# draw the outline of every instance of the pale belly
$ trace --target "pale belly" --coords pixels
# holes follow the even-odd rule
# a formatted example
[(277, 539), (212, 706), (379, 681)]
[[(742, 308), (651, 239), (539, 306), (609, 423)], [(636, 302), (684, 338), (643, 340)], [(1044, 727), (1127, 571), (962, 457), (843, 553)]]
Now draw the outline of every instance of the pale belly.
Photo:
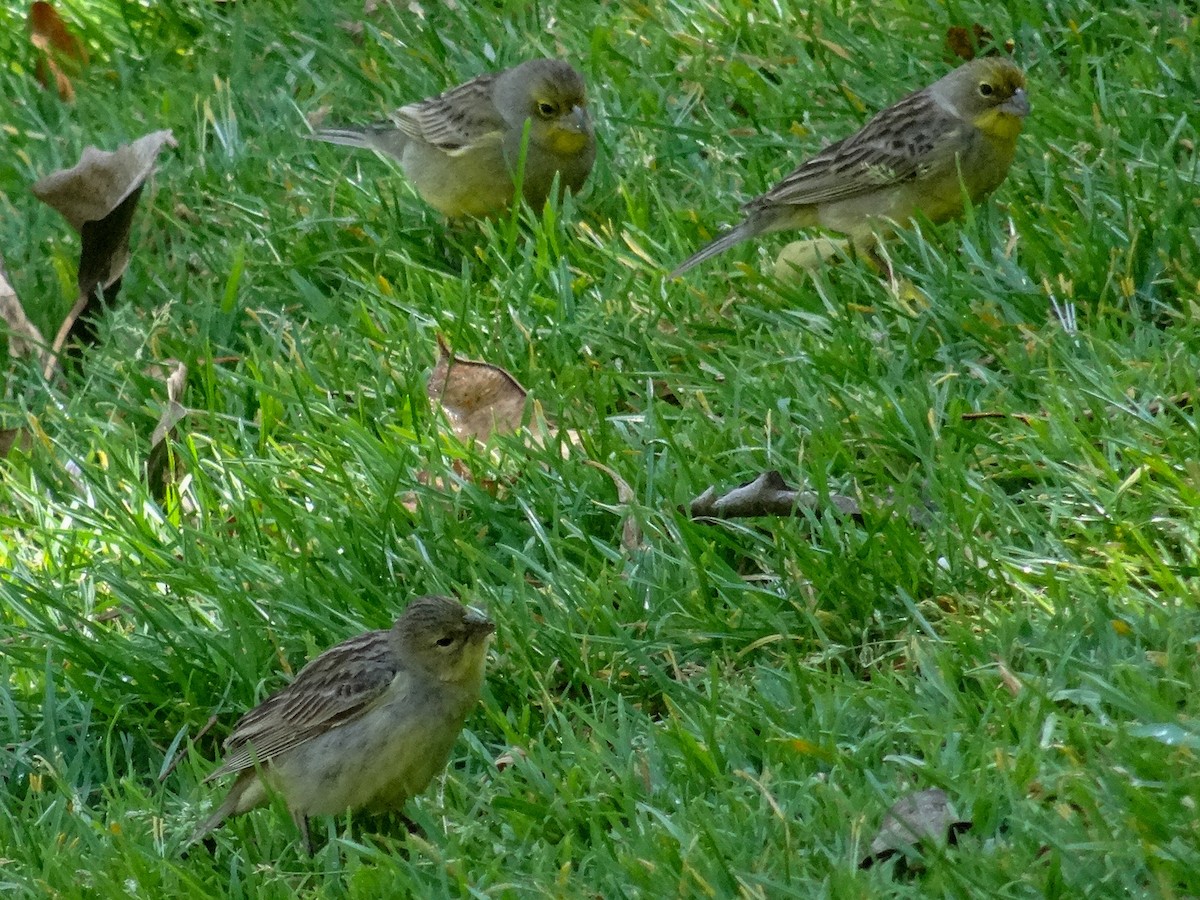
[(349, 809), (387, 810), (400, 808), (410, 797), (421, 792), (444, 767), (465, 717), (429, 709), (418, 715), (411, 713), (412, 702), (384, 705), (354, 721), (324, 734), (273, 760), (268, 778), (275, 789), (284, 795), (292, 812), (302, 816), (337, 814)]

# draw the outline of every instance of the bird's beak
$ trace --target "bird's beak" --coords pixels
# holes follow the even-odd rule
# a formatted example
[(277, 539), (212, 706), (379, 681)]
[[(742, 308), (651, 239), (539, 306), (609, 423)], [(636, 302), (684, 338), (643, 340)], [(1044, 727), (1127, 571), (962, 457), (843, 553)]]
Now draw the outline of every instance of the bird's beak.
[(588, 133), (590, 129), (590, 120), (586, 108), (580, 105), (575, 105), (567, 115), (562, 117), (561, 122), (561, 126), (563, 130), (571, 133), (582, 134)]
[(465, 624), (472, 629), (484, 634), (489, 634), (495, 631), (496, 627), (495, 623), (483, 612), (473, 607), (468, 607), (464, 619)]
[(1027, 94), (1024, 89), (1018, 88), (1011, 97), (1004, 105), (1005, 111), (1015, 116), (1024, 117), (1028, 115), (1031, 109)]

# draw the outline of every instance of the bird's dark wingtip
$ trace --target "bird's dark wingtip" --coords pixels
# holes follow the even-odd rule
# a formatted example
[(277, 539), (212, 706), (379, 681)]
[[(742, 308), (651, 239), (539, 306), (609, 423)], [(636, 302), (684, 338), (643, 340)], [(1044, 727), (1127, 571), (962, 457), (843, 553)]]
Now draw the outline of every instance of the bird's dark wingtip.
[(746, 222), (719, 236), (677, 266), (667, 276), (668, 280), (672, 280), (684, 274), (702, 263), (723, 252), (738, 243), (752, 236), (757, 232), (748, 228)]

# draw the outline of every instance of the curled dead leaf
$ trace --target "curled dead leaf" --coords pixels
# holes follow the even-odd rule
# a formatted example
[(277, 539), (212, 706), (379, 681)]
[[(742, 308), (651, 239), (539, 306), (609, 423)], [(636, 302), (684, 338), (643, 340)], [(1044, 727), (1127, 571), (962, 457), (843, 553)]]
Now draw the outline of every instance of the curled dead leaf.
[(44, 0), (36, 0), (30, 7), (28, 22), (31, 43), (39, 53), (35, 66), (35, 76), (43, 87), (48, 87), (52, 76), (60, 99), (66, 102), (72, 102), (76, 95), (69, 76), (79, 74), (88, 63), (88, 54), (83, 42), (69, 30), (52, 5)]
[(110, 301), (116, 293), (130, 258), (129, 238), (133, 214), (143, 187), (163, 146), (176, 146), (171, 131), (158, 131), (111, 152), (86, 147), (78, 164), (70, 169), (58, 171), (39, 180), (32, 189), (35, 196), (62, 214), (82, 238), (78, 276), (79, 298), (58, 330), (44, 372), (50, 379), (64, 346), (73, 339), (85, 344), (95, 342), (95, 327), (89, 315), (102, 298)]
[(127, 197), (141, 186), (153, 171), (156, 159), (164, 146), (177, 146), (170, 130), (151, 133), (110, 153), (91, 146), (84, 149), (79, 162), (72, 168), (55, 172), (39, 180), (32, 189), (35, 196), (62, 214), (76, 231), (82, 234), (85, 223), (102, 220), (113, 212)]
[(1012, 419), (1021, 422), (1026, 425), (1031, 425), (1036, 417), (1030, 414), (1015, 412), (993, 411), (980, 411), (976, 412), (969, 412), (961, 414), (962, 421), (975, 421), (985, 419)]
[(6, 458), (14, 447), (22, 452), (29, 452), (33, 445), (33, 437), (26, 428), (0, 428), (0, 459)]
[(1014, 52), (1015, 43), (1010, 39), (999, 45), (991, 32), (979, 23), (973, 23), (969, 28), (961, 26), (952, 26), (946, 31), (945, 45), (951, 59), (955, 58), (965, 61), (973, 60), (977, 56), (999, 55), (1002, 51), (1010, 55)]
[(622, 548), (627, 551), (633, 551), (643, 546), (643, 533), (634, 516), (628, 511), (630, 506), (635, 502), (636, 496), (632, 488), (622, 477), (609, 467), (593, 460), (586, 460), (587, 464), (605, 473), (613, 482), (617, 490), (619, 504), (626, 508), (626, 516), (622, 525)]
[(968, 820), (961, 820), (955, 815), (946, 792), (938, 788), (912, 792), (898, 800), (886, 813), (879, 829), (870, 846), (868, 854), (859, 862), (859, 867), (865, 869), (898, 855), (907, 855), (924, 844), (932, 844), (936, 846), (955, 845), (958, 835), (970, 829), (974, 823)]
[(498, 771), (503, 771), (515, 764), (517, 759), (523, 759), (527, 758), (527, 753), (521, 747), (512, 747), (503, 753), (494, 760), (494, 764)]
[(428, 381), (427, 392), (430, 401), (444, 411), (456, 436), (464, 442), (475, 440), (485, 444), (494, 433), (508, 434), (517, 432), (522, 426), (525, 415), (527, 392), (506, 370), (488, 363), (454, 356), (443, 337), (438, 335), (439, 359)]
[(1023, 687), (1022, 683), (1012, 672), (1001, 658), (997, 655), (993, 655), (1002, 683), (1007, 691), (1014, 697), (1020, 694)]
[[(710, 487), (690, 503), (689, 514), (693, 519), (719, 519), (764, 516), (796, 516), (807, 510), (819, 510), (821, 498), (816, 492), (799, 490), (788, 485), (777, 470), (771, 470), (719, 496), (715, 487)], [(834, 511), (842, 515), (857, 516), (861, 514), (860, 506), (853, 498), (832, 494), (828, 499)]]
[(44, 356), (48, 351), (45, 339), (38, 328), (29, 320), (15, 291), (8, 280), (2, 256), (0, 259), (0, 318), (7, 326), (10, 358), (19, 358), (32, 353), (37, 353)]
[(179, 474), (179, 461), (171, 454), (169, 444), (177, 426), (187, 414), (188, 410), (181, 402), (188, 372), (186, 365), (178, 360), (171, 359), (152, 367), (151, 373), (164, 379), (166, 394), (166, 402), (151, 437), (151, 444), (146, 463), (146, 478), (152, 496), (161, 501), (165, 496), (166, 486), (176, 481)]

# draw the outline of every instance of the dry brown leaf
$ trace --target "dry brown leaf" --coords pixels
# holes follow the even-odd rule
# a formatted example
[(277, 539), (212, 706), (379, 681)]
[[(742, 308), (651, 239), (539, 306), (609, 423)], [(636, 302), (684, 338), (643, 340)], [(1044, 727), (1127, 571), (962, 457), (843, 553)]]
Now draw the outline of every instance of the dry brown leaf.
[(960, 414), (962, 421), (973, 421), (985, 419), (1013, 419), (1021, 422), (1026, 425), (1031, 425), (1035, 418), (1034, 415), (1022, 413), (1011, 413), (999, 411), (979, 411), (977, 412), (969, 412)]
[(145, 136), (112, 152), (102, 151), (94, 147), (85, 148), (78, 164), (70, 169), (58, 171), (39, 180), (32, 188), (34, 195), (61, 213), (82, 238), (78, 280), (80, 296), (58, 331), (45, 370), (46, 378), (50, 377), (64, 346), (73, 338), (85, 344), (94, 342), (95, 328), (88, 315), (103, 297), (108, 301), (115, 295), (130, 258), (129, 234), (133, 215), (141, 191), (164, 145), (176, 146), (171, 131), (160, 131)]
[[(1044, 409), (1036, 413), (1030, 413), (995, 411), (979, 411), (960, 414), (961, 421), (969, 422), (990, 419), (1012, 419), (1028, 425), (1043, 421), (1049, 416)], [(1146, 403), (1145, 410), (1150, 416), (1157, 416), (1169, 411), (1179, 410), (1190, 412), (1194, 406), (1194, 396), (1190, 391), (1167, 397), (1157, 398)], [(1111, 405), (1106, 412), (1108, 416), (1113, 417), (1126, 414), (1126, 408)], [(1090, 420), (1096, 417), (1096, 411), (1091, 409), (1082, 409), (1079, 415), (1081, 419)], [(1129, 396), (1130, 402), (1142, 402), (1133, 396)]]
[(170, 440), (178, 423), (187, 415), (188, 410), (181, 402), (188, 372), (186, 365), (179, 360), (170, 359), (152, 367), (151, 374), (164, 378), (167, 400), (151, 437), (151, 445), (146, 464), (146, 477), (152, 496), (160, 501), (164, 498), (167, 484), (177, 481), (179, 462), (170, 452)]
[(6, 458), (14, 447), (23, 452), (29, 453), (33, 445), (33, 437), (26, 428), (0, 428), (0, 459)]
[(219, 722), (218, 715), (213, 714), (206, 723), (189, 741), (182, 744), (169, 764), (163, 769), (158, 778), (159, 783), (165, 782), (167, 779), (189, 752), (188, 745), (197, 743)]
[(8, 280), (2, 256), (0, 259), (0, 320), (4, 321), (8, 327), (9, 356), (15, 359), (33, 353), (44, 356), (48, 350), (45, 339), (38, 328), (29, 320), (15, 291)]
[(1185, 392), (1170, 397), (1151, 401), (1146, 408), (1149, 414), (1155, 416), (1162, 414), (1169, 409), (1177, 409), (1186, 412), (1191, 412), (1194, 406), (1194, 398), (1192, 392)]
[(92, 147), (85, 148), (78, 164), (71, 168), (53, 173), (39, 180), (31, 189), (37, 197), (62, 214), (76, 231), (82, 233), (84, 224), (102, 220), (109, 215), (132, 193), (140, 187), (153, 171), (155, 162), (163, 146), (177, 146), (170, 130), (153, 132), (112, 152)]
[(586, 460), (587, 464), (605, 473), (613, 482), (617, 490), (618, 498), (618, 503), (627, 508), (626, 517), (622, 525), (622, 548), (627, 551), (633, 551), (642, 547), (644, 543), (642, 531), (635, 518), (628, 509), (636, 501), (636, 496), (632, 488), (622, 477), (609, 467), (593, 460)]
[(667, 381), (663, 379), (654, 379), (652, 383), (655, 400), (677, 407), (682, 406), (682, 402)]
[[(814, 32), (816, 41), (828, 50), (844, 60), (852, 60), (852, 54), (842, 46), (833, 41), (820, 36), (819, 33)], [(803, 29), (794, 33), (794, 37), (804, 42), (810, 42), (815, 38)]]
[[(771, 470), (719, 496), (715, 487), (710, 487), (690, 504), (689, 515), (695, 519), (720, 519), (765, 516), (795, 516), (806, 510), (818, 510), (821, 498), (816, 492), (799, 490), (788, 485), (777, 470)], [(836, 512), (843, 515), (856, 516), (862, 514), (859, 504), (850, 497), (833, 494), (828, 497)]]
[(39, 52), (34, 75), (43, 87), (48, 87), (52, 75), (60, 98), (65, 102), (72, 102), (76, 95), (69, 76), (79, 74), (88, 63), (88, 54), (81, 40), (70, 32), (52, 4), (38, 0), (31, 5), (28, 20), (31, 43)]
[(1002, 51), (1011, 55), (1016, 47), (1011, 39), (999, 45), (990, 31), (978, 23), (974, 23), (968, 28), (961, 26), (953, 26), (947, 29), (945, 41), (945, 45), (951, 59), (969, 61), (978, 56), (998, 55)]
[(859, 868), (869, 868), (874, 864), (915, 849), (923, 842), (938, 845), (955, 844), (959, 834), (971, 828), (973, 823), (968, 820), (960, 820), (954, 813), (945, 791), (936, 788), (906, 794), (888, 810), (867, 854), (859, 863)]
[(494, 760), (494, 764), (497, 770), (501, 772), (515, 764), (517, 759), (527, 759), (527, 753), (521, 747), (512, 747)]
[(527, 392), (507, 371), (491, 364), (454, 356), (442, 336), (438, 335), (439, 359), (428, 381), (427, 392), (430, 401), (444, 411), (456, 436), (465, 443), (474, 440), (485, 443), (496, 433), (509, 434), (518, 432), (524, 422)]
[(1001, 658), (997, 655), (993, 655), (1002, 683), (1008, 692), (1014, 697), (1020, 694), (1023, 687), (1020, 681), (1012, 672)]

